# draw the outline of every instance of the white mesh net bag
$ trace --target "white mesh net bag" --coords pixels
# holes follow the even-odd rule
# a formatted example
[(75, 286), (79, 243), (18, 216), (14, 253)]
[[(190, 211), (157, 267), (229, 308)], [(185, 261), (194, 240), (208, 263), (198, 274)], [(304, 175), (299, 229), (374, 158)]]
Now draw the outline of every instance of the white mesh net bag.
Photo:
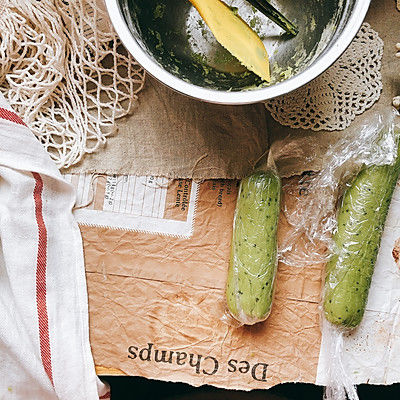
[(137, 94), (143, 87), (145, 74), (143, 70), (127, 52), (121, 44), (111, 25), (102, 0), (0, 0), (0, 90), (39, 139), (58, 166), (66, 168), (80, 161), (84, 154), (94, 152), (105, 143), (107, 136), (114, 132), (115, 120), (131, 113), (137, 99)]

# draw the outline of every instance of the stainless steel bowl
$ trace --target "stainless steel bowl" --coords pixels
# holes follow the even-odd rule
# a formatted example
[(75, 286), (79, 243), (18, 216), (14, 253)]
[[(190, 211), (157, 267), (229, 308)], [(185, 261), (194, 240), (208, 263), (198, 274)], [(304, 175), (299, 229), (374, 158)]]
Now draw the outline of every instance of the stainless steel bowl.
[(223, 104), (245, 104), (263, 101), (289, 92), (309, 82), (329, 67), (342, 53), (350, 43), (360, 28), (368, 9), (371, 0), (277, 0), (271, 2), (299, 27), (300, 34), (292, 39), (277, 26), (243, 0), (226, 0), (228, 4), (238, 8), (240, 15), (261, 37), (270, 56), (272, 79), (270, 84), (263, 83), (257, 76), (247, 70), (221, 46), (217, 42), (196, 11), (187, 0), (106, 0), (107, 8), (112, 22), (123, 43), (137, 61), (152, 75), (165, 84), (179, 92), (205, 101)]

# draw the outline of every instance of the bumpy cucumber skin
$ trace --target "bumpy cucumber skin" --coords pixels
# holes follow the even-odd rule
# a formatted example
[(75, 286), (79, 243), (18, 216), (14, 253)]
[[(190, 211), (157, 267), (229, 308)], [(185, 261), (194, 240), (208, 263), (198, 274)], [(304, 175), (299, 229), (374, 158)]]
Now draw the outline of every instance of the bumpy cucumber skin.
[(400, 172), (400, 152), (394, 165), (378, 166), (373, 166), (365, 168), (359, 173), (351, 185), (346, 191), (343, 197), (338, 217), (338, 227), (334, 238), (336, 253), (327, 264), (323, 305), (325, 317), (332, 323), (348, 328), (354, 328), (358, 326), (363, 318), (372, 277), (380, 245), (382, 234), (392, 197)]
[(280, 178), (272, 171), (257, 172), (241, 181), (235, 213), (231, 250), (230, 264), (227, 281), (226, 292), (227, 305), (230, 312), (236, 319), (245, 324), (252, 324), (267, 318), (271, 309), (274, 291), (275, 278), (277, 267), (277, 228), (280, 209), (281, 183)]

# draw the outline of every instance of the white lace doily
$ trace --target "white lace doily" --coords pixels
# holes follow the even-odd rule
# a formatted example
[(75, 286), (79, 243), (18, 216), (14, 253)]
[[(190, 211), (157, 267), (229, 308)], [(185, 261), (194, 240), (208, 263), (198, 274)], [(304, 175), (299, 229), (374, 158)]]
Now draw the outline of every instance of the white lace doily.
[(112, 27), (101, 0), (44, 0), (38, 1), (16, 0), (0, 0), (0, 7), (5, 7), (0, 14), (0, 89), (11, 104), (39, 139), (59, 167), (68, 167), (78, 162), (85, 153), (93, 152), (106, 142), (106, 137), (113, 132), (115, 119), (122, 117), (131, 112), (144, 82), (144, 71), (123, 48)]
[(266, 103), (266, 108), (270, 111), (273, 118), (283, 125), (293, 128), (311, 129), (315, 131), (324, 130), (342, 130), (349, 126), (354, 119), (356, 115), (360, 114), (370, 107), (379, 99), (382, 89), (381, 64), (384, 44), (377, 32), (372, 29), (368, 23), (364, 23), (350, 46), (334, 65), (310, 83), (289, 94), (271, 100)]

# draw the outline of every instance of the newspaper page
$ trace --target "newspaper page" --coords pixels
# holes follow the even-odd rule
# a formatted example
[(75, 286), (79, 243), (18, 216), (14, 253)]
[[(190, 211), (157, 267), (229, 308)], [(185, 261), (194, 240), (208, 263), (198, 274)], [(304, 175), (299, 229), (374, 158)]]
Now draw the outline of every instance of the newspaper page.
[[(230, 180), (211, 180), (198, 183), (187, 180), (168, 181), (162, 178), (121, 176), (92, 176), (83, 174), (65, 177), (77, 188), (77, 203), (75, 214), (81, 228), (84, 244), (89, 296), (91, 342), (98, 374), (125, 374), (169, 381), (184, 382), (194, 385), (208, 384), (224, 388), (248, 390), (267, 387), (286, 382), (299, 382), (325, 384), (327, 367), (330, 361), (326, 343), (320, 329), (320, 295), (324, 264), (301, 267), (279, 264), (276, 294), (272, 312), (267, 321), (248, 327), (234, 328), (221, 321), (225, 309), (224, 292), (238, 182)], [(345, 338), (344, 362), (355, 383), (389, 384), (400, 381), (400, 366), (397, 354), (400, 344), (399, 327), (400, 279), (395, 258), (400, 236), (400, 190), (398, 186), (394, 196), (372, 284), (366, 315), (360, 328)], [(279, 236), (287, 238), (292, 228), (281, 214)], [(284, 197), (287, 207), (295, 203), (286, 192)]]

